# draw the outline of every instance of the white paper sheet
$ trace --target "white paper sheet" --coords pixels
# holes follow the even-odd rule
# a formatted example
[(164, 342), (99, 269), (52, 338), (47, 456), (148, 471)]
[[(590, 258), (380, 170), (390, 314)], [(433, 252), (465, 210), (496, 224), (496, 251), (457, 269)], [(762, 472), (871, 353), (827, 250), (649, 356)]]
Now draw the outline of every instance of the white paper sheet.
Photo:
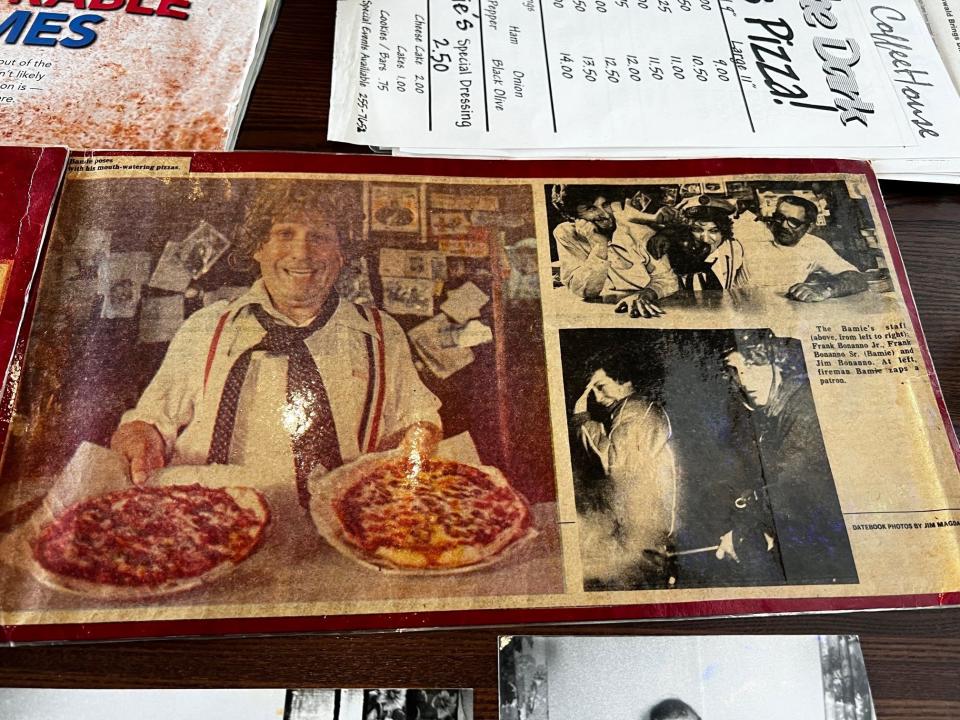
[(212, 718), (230, 718), (234, 720), (283, 720), (286, 691), (281, 689), (179, 690), (165, 689), (131, 690), (1, 689), (0, 694), (0, 715), (7, 720), (52, 720), (56, 718), (70, 718), (74, 720), (126, 720), (133, 717), (143, 720), (206, 720)]
[(917, 0), (920, 6), (936, 45), (956, 87), (960, 92), (960, 3), (956, 0)]
[(763, 154), (817, 155), (900, 158), (960, 156), (960, 133), (953, 120), (960, 115), (960, 102), (915, 0), (789, 3), (740, 0), (462, 0), (342, 0), (338, 4), (337, 39), (329, 139), (402, 148), (499, 149), (590, 149), (594, 158), (598, 148), (653, 148), (656, 156), (672, 155), (664, 148), (712, 148), (713, 154), (739, 155), (744, 148), (765, 149)]

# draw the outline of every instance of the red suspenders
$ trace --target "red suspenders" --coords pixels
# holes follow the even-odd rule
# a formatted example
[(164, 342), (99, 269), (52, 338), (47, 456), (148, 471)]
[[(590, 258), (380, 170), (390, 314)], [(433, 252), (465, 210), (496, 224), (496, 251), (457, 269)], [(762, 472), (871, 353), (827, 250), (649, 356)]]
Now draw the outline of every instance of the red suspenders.
[[(373, 322), (375, 330), (375, 337), (372, 342), (368, 342), (368, 390), (358, 434), (358, 445), (361, 453), (373, 452), (376, 448), (381, 424), (386, 391), (385, 356), (385, 348), (382, 317), (377, 308), (357, 306), (365, 318)], [(226, 312), (219, 319), (209, 347), (205, 365), (203, 386), (205, 391), (223, 331), (230, 314)]]
[(382, 316), (376, 308), (361, 309), (365, 316), (368, 311), (375, 328), (375, 348), (368, 340), (368, 359), (369, 363), (367, 396), (361, 421), (358, 442), (361, 452), (372, 452), (376, 450), (385, 399), (385, 349)]
[(223, 330), (230, 313), (228, 311), (221, 316), (218, 322), (210, 344), (204, 370), (204, 378), (203, 387), (205, 391), (216, 352)]

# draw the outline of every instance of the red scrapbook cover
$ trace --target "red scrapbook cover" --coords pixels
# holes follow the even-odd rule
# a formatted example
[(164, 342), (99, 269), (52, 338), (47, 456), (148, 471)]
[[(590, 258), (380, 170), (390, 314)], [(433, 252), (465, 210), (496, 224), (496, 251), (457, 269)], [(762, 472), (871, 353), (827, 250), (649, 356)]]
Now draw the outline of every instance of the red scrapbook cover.
[[(9, 392), (22, 370), (21, 363), (30, 319), (27, 310), (28, 293), (38, 270), (42, 246), (60, 187), (68, 155), (66, 148), (0, 147), (0, 365), (4, 372), (0, 433), (6, 436), (11, 421), (13, 396)], [(6, 528), (13, 519), (0, 512), (0, 528)]]
[(17, 431), (6, 433), (0, 487), (12, 522), (0, 540), (0, 620), (9, 643), (165, 636), (403, 628), (897, 608), (954, 604), (960, 596), (960, 479), (957, 447), (876, 180), (867, 164), (849, 161), (713, 160), (690, 162), (461, 162), (330, 155), (89, 153), (72, 156), (35, 297), (34, 323), (17, 359), (23, 370), (8, 383)]

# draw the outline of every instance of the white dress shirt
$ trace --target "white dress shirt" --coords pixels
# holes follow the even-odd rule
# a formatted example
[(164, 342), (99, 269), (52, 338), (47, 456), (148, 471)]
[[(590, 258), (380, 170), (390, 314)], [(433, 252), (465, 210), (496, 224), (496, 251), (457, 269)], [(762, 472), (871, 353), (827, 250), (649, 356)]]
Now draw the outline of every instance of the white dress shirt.
[(795, 246), (784, 246), (774, 242), (772, 234), (767, 233), (769, 238), (750, 243), (745, 248), (745, 260), (750, 286), (774, 288), (778, 292), (785, 292), (793, 285), (805, 282), (811, 274), (818, 273), (834, 276), (844, 272), (857, 271), (857, 268), (839, 256), (836, 252), (825, 240), (810, 234), (805, 234)]
[(579, 437), (585, 448), (595, 454), (600, 461), (610, 484), (611, 512), (626, 538), (624, 542), (633, 552), (656, 548), (663, 539), (675, 533), (678, 485), (678, 469), (671, 441), (672, 431), (668, 417), (659, 405), (631, 395), (614, 410), (609, 427), (596, 420), (587, 420), (579, 426)]
[(599, 299), (611, 302), (646, 288), (652, 289), (660, 299), (677, 292), (678, 281), (666, 257), (656, 259), (648, 251), (647, 242), (656, 232), (648, 226), (630, 221), (630, 215), (619, 206), (616, 228), (606, 247), (605, 258), (594, 252), (589, 240), (578, 233), (573, 222), (560, 223), (554, 230), (560, 264), (560, 280), (569, 290), (579, 297), (587, 299)]
[[(274, 308), (262, 280), (257, 280), (245, 294), (232, 302), (220, 301), (198, 311), (185, 321), (171, 342), (163, 362), (135, 408), (123, 415), (122, 423), (138, 420), (151, 424), (163, 435), (172, 464), (206, 464), (222, 391), (231, 368), (243, 352), (259, 343), (266, 333), (251, 311), (251, 305), (261, 305), (271, 316), (288, 325), (296, 325)], [(368, 406), (368, 384), (372, 381), (369, 347), (378, 355), (378, 335), (375, 323), (364, 317), (357, 305), (341, 300), (328, 322), (304, 340), (320, 372), (328, 395), (343, 461), (350, 462), (366, 451), (362, 425), (374, 410)], [(273, 474), (280, 483), (296, 477), (291, 439), (295, 415), (287, 405), (287, 357), (254, 352), (240, 394), (229, 462)], [(414, 367), (405, 333), (392, 317), (381, 312), (382, 323), (384, 392), (378, 431), (370, 443), (376, 445), (419, 420), (440, 425), (439, 400), (425, 387)]]

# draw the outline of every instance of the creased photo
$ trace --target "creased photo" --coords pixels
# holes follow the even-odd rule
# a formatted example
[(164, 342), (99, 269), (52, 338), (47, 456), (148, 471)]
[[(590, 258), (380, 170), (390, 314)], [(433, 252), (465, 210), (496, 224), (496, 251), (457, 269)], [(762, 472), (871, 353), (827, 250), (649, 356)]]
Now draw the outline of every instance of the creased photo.
[[(410, 252), (364, 221), (373, 210), (367, 180), (269, 177), (173, 179), (161, 184), (140, 178), (80, 181), (67, 187), (49, 251), (19, 406), (31, 429), (9, 440), (3, 479), (14, 507), (27, 499), (14, 489), (43, 493), (44, 506), (0, 543), (2, 612), (55, 607), (77, 618), (118, 606), (120, 615), (162, 613), (223, 616), (252, 605), (339, 607), (445, 597), (545, 595), (563, 591), (563, 577), (546, 397), (528, 406), (536, 418), (509, 404), (515, 382), (546, 387), (544, 350), (537, 302), (512, 303), (510, 326), (490, 298), (503, 296), (507, 277), (491, 264), (506, 251), (498, 244), (482, 259), (456, 267), (455, 283), (448, 283), (447, 258), (435, 243), (429, 251)], [(99, 272), (105, 308), (64, 300), (61, 255), (74, 227), (93, 227), (113, 245)], [(487, 206), (511, 203), (524, 224), (515, 231), (484, 235), (490, 243), (514, 243), (534, 232), (533, 196), (510, 187), (425, 183), (397, 188), (430, 199), (434, 191), (488, 197)], [(439, 696), (419, 699), (422, 717), (457, 709)], [(369, 269), (387, 261), (401, 277), (370, 276)], [(88, 520), (106, 513), (113, 520), (87, 527)], [(520, 447), (509, 441), (522, 431), (529, 441)], [(418, 224), (427, 210), (411, 206)], [(426, 330), (424, 318), (440, 319)], [(135, 207), (141, 221), (128, 222)]]

